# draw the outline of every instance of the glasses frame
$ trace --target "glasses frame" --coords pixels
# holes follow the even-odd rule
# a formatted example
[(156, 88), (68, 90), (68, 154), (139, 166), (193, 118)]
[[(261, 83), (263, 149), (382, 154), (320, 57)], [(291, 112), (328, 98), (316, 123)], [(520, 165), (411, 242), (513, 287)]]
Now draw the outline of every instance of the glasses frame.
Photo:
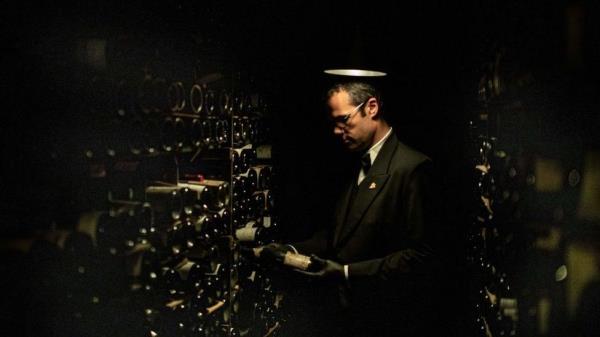
[(335, 126), (343, 129), (343, 128), (347, 127), (349, 122), (354, 116), (366, 102), (366, 100), (358, 105), (351, 111), (343, 115), (338, 116), (332, 119), (333, 123), (334, 122)]

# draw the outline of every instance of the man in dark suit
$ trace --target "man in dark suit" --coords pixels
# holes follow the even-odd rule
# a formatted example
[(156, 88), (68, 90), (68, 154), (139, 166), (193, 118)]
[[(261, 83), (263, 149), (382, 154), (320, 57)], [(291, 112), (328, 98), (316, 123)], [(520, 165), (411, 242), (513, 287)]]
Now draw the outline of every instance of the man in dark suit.
[(269, 249), (291, 249), (303, 254), (311, 255), (324, 266), (319, 270), (306, 274), (331, 285), (339, 300), (338, 310), (328, 318), (331, 322), (327, 335), (356, 336), (423, 336), (430, 334), (440, 318), (439, 307), (436, 303), (440, 298), (440, 288), (435, 285), (442, 262), (439, 249), (442, 232), (439, 227), (435, 187), (432, 181), (432, 163), (428, 157), (400, 142), (384, 118), (380, 94), (373, 86), (366, 83), (354, 82), (335, 85), (328, 93), (328, 103), (335, 133), (348, 150), (362, 154), (361, 165), (339, 200), (334, 213), (334, 223), (318, 232), (309, 240), (289, 245), (271, 244)]

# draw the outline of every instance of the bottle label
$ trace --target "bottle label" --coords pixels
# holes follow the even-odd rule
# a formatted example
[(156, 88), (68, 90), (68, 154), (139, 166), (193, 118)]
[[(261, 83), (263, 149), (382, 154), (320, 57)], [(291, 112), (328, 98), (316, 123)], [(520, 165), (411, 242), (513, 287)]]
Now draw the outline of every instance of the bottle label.
[(243, 242), (254, 241), (257, 229), (256, 227), (252, 228), (253, 227), (246, 227), (236, 230), (235, 235), (238, 240)]
[(257, 158), (260, 159), (271, 159), (272, 155), (271, 154), (271, 145), (262, 145), (258, 147), (257, 146), (256, 152), (257, 150)]
[(291, 252), (287, 252), (284, 257), (284, 259), (283, 263), (286, 265), (302, 270), (307, 270), (311, 262), (309, 257), (305, 255), (293, 253)]
[(264, 216), (263, 219), (263, 223), (262, 221), (263, 227), (267, 228), (271, 227), (271, 217), (269, 216)]

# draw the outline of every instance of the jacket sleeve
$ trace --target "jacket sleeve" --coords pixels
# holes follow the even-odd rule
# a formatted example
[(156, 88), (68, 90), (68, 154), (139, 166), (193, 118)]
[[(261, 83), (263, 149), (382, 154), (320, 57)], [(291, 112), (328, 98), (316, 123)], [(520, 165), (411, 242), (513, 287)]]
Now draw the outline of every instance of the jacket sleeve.
[(329, 232), (328, 228), (324, 227), (314, 233), (312, 237), (304, 241), (294, 243), (290, 243), (299, 253), (307, 255), (314, 254), (320, 256), (326, 255), (328, 244)]

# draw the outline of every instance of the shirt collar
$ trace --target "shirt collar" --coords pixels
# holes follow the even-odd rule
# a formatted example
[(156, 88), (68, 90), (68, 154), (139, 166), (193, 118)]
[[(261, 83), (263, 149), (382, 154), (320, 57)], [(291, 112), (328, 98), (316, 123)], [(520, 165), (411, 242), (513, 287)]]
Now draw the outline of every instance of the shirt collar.
[(366, 152), (370, 155), (371, 163), (373, 163), (374, 162), (384, 143), (391, 134), (392, 132), (392, 128), (390, 128), (384, 137), (381, 139)]

